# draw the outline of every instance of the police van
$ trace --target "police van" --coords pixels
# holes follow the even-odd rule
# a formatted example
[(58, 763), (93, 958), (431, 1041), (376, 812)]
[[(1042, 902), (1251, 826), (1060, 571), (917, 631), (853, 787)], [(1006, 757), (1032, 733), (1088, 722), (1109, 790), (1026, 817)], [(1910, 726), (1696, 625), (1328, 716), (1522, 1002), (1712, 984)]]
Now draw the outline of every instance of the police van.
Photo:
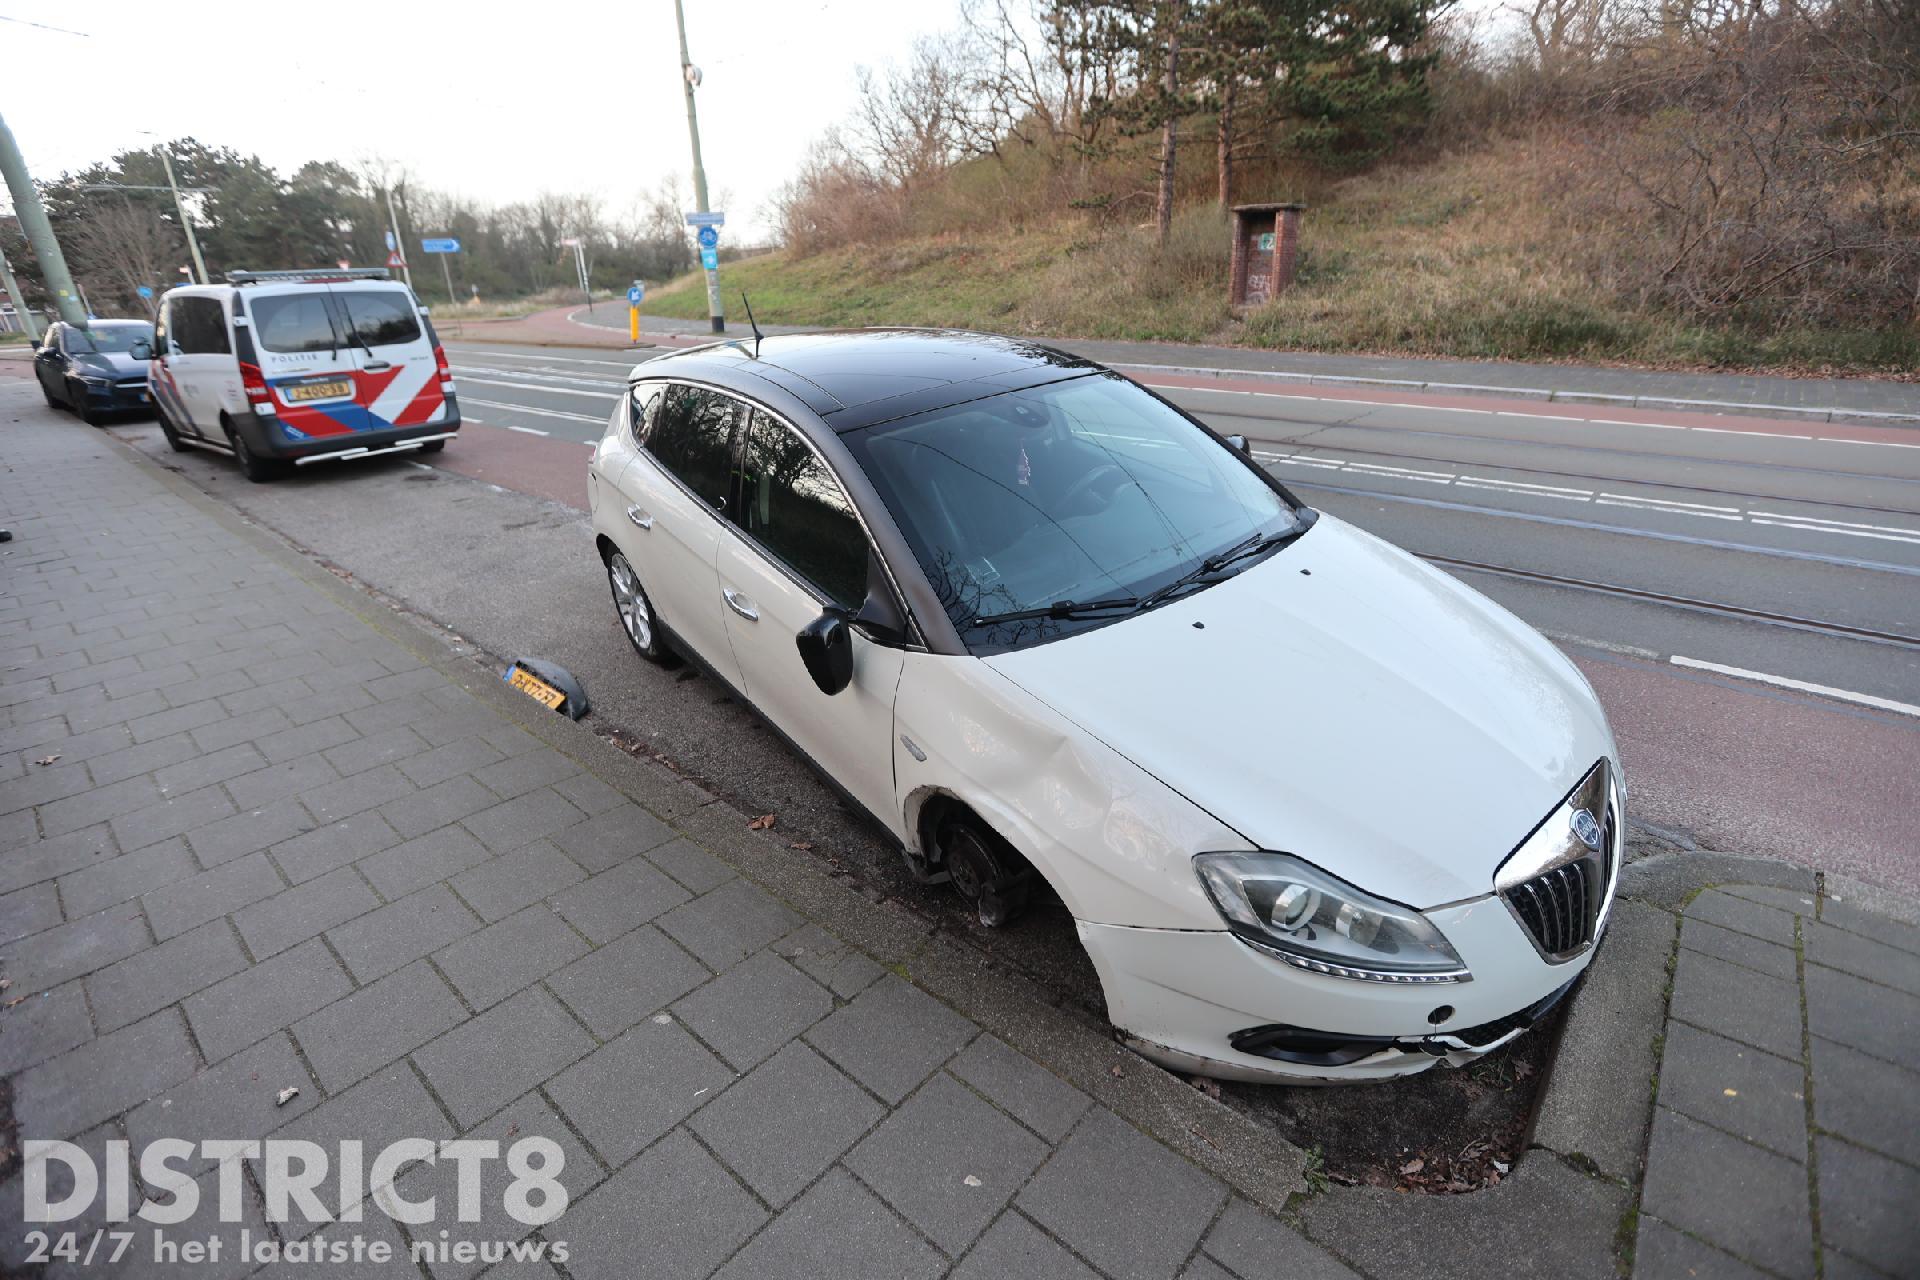
[(202, 448), (233, 455), (251, 481), (264, 482), (294, 466), (415, 451), (436, 452), (459, 430), (460, 416), (448, 361), (427, 312), (406, 285), (390, 279), (384, 269), (229, 272), (225, 284), (176, 286), (162, 297), (148, 369), (149, 385), (162, 429), (173, 449)]

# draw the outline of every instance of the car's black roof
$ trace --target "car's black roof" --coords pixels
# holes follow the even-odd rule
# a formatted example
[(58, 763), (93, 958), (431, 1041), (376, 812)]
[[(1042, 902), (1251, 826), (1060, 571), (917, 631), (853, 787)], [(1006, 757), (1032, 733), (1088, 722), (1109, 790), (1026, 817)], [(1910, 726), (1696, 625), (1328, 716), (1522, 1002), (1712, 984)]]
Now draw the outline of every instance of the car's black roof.
[(749, 391), (755, 380), (774, 384), (805, 403), (838, 433), (978, 398), (1098, 371), (1096, 363), (1028, 340), (954, 330), (888, 328), (770, 336), (757, 343), (751, 337), (712, 344), (658, 358), (636, 368), (633, 377), (683, 376)]

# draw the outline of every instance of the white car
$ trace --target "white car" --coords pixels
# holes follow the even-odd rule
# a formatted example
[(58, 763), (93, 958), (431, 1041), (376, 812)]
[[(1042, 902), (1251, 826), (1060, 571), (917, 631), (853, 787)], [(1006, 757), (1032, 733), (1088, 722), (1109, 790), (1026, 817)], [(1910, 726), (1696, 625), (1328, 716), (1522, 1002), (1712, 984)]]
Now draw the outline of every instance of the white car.
[(880, 330), (708, 345), (640, 365), (588, 468), (594, 526), (620, 618), (634, 649), (656, 661), (684, 653), (743, 696), (833, 783), (891, 834), (922, 881), (951, 881), (992, 925), (1014, 916), (1039, 878), (1062, 899), (1101, 978), (1111, 1021), (1140, 1052), (1183, 1071), (1276, 1082), (1381, 1078), (1466, 1061), (1519, 1034), (1578, 980), (1605, 929), (1622, 859), (1622, 793), (1616, 747), (1592, 688), (1559, 650), (1503, 609), (1418, 559), (1298, 501), (1244, 452), (1147, 390), (1093, 363), (1020, 340), (950, 332)]

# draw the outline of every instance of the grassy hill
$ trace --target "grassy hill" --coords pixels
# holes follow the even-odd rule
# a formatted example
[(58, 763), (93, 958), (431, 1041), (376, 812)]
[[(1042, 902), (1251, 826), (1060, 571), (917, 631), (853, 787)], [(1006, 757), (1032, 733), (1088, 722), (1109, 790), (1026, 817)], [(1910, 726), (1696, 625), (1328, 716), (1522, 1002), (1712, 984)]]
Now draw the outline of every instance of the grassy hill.
[[(782, 252), (726, 264), (722, 273), (730, 313), (744, 287), (763, 322), (815, 326), (882, 324), (948, 325), (1025, 335), (1211, 342), (1279, 349), (1912, 375), (1920, 368), (1920, 331), (1683, 323), (1608, 287), (1616, 255), (1634, 242), (1632, 227), (1597, 228), (1541, 193), (1552, 190), (1558, 167), (1572, 162), (1549, 139), (1533, 144), (1508, 140), (1425, 163), (1384, 167), (1311, 194), (1303, 228), (1301, 274), (1294, 288), (1268, 307), (1237, 316), (1225, 301), (1229, 241), (1223, 216), (1210, 205), (1183, 210), (1166, 251), (1156, 250), (1150, 230), (1071, 213), (1021, 231), (949, 234), (846, 247), (805, 256)], [(697, 273), (650, 294), (643, 311), (696, 319), (707, 314), (702, 278)]]

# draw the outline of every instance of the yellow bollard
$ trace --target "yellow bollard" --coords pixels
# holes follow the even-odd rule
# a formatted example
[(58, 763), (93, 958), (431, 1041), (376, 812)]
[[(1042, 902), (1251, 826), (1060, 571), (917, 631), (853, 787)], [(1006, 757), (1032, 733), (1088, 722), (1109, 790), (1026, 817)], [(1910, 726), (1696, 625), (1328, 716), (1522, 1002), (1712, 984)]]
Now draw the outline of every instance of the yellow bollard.
[(638, 306), (630, 306), (629, 310), (630, 320), (630, 341), (637, 343), (640, 331)]

